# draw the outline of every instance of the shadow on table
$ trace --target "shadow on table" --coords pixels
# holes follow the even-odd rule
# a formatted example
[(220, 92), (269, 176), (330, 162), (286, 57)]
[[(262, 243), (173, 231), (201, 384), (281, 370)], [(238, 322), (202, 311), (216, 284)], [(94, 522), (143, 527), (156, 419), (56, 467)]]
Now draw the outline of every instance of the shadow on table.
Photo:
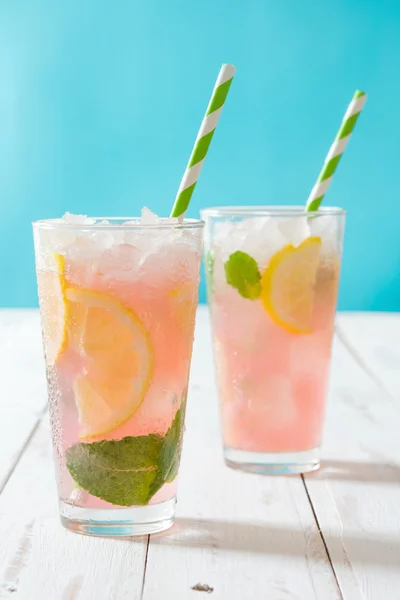
[[(310, 531), (309, 527), (303, 531), (299, 530), (262, 524), (186, 518), (177, 518), (172, 529), (163, 534), (151, 536), (152, 543), (166, 545), (215, 549), (271, 555), (294, 556), (307, 556), (308, 560), (318, 562), (326, 555), (319, 531)], [(361, 536), (348, 535), (340, 536), (329, 535), (325, 537), (332, 563), (345, 562), (388, 565), (400, 565), (400, 539), (396, 537), (373, 536), (369, 535)]]
[(328, 460), (321, 461), (321, 466), (319, 470), (306, 476), (305, 479), (337, 480), (350, 481), (400, 484), (400, 466), (395, 464), (388, 463), (361, 462), (333, 460)]

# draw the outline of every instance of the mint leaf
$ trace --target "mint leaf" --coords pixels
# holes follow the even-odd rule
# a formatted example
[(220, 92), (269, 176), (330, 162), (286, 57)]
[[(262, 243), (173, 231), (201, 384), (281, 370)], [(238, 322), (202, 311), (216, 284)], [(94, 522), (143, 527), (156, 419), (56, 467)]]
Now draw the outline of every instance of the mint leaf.
[(177, 411), (169, 429), (164, 436), (153, 434), (135, 437), (129, 436), (119, 440), (108, 440), (90, 443), (79, 443), (66, 450), (66, 465), (76, 485), (93, 495), (115, 505), (123, 506), (146, 505), (165, 482), (172, 482), (178, 473), (183, 435), (187, 392), (183, 394), (180, 408)]
[(178, 474), (181, 452), (185, 417), (187, 392), (185, 391), (182, 398), (181, 406), (177, 411), (170, 427), (166, 433), (161, 454), (160, 465), (163, 479), (167, 482), (172, 482)]
[(227, 283), (235, 288), (240, 293), (242, 297), (253, 300), (258, 298), (261, 293), (261, 277), (257, 263), (251, 256), (244, 252), (240, 251), (237, 251), (230, 255), (224, 266)]
[(93, 495), (113, 504), (122, 506), (145, 505), (164, 483), (159, 463), (164, 438), (156, 434), (150, 434), (145, 436), (127, 437), (120, 440), (106, 440), (99, 442), (77, 444), (68, 449), (66, 455), (66, 465), (73, 479), (79, 486)]

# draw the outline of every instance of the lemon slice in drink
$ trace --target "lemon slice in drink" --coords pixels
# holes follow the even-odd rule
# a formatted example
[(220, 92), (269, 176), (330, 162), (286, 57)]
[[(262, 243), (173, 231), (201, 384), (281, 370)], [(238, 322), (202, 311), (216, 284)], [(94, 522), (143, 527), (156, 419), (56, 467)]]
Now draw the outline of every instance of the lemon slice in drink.
[(153, 353), (149, 335), (141, 321), (133, 310), (125, 306), (116, 298), (100, 292), (70, 287), (65, 290), (65, 295), (68, 302), (68, 321), (73, 331), (73, 339), (79, 342), (79, 349), (84, 367), (83, 374), (78, 376), (74, 384), (75, 399), (78, 407), (81, 427), (80, 438), (87, 438), (107, 433), (127, 420), (136, 412), (143, 400), (151, 381), (153, 366)]
[(40, 302), (42, 313), (42, 324), (45, 352), (47, 362), (49, 366), (53, 366), (66, 345), (67, 341), (67, 332), (66, 327), (67, 311), (65, 299), (65, 283), (64, 276), (65, 260), (63, 256), (59, 254), (53, 254), (55, 269), (38, 273), (38, 282)]
[(312, 319), (317, 271), (320, 262), (321, 238), (316, 236), (310, 236), (296, 248), (290, 244), (282, 248), (272, 257), (268, 266), (262, 275), (261, 282), (262, 286), (261, 299), (265, 309), (275, 323), (292, 333), (311, 333)]

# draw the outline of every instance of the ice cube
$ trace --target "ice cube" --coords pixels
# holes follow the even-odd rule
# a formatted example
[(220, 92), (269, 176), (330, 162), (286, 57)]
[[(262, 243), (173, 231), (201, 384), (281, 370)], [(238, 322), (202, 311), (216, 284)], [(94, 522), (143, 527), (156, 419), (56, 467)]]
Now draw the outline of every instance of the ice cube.
[(102, 246), (99, 246), (98, 241), (91, 236), (83, 235), (81, 236), (77, 236), (74, 243), (65, 248), (65, 253), (67, 257), (73, 260), (86, 261), (92, 260), (101, 254), (103, 250)]
[(98, 254), (100, 254), (110, 247), (114, 245), (122, 244), (125, 240), (124, 239), (124, 231), (116, 228), (111, 230), (105, 227), (104, 230), (96, 230), (89, 234), (90, 239), (96, 243), (98, 247)]
[(148, 246), (148, 251), (146, 255), (144, 252), (140, 263), (141, 269), (141, 275), (144, 279), (155, 280), (167, 280), (173, 282), (185, 281), (196, 276), (198, 267), (198, 254), (200, 250), (197, 243), (197, 252), (193, 245), (189, 243), (190, 238), (186, 239), (182, 232), (176, 233), (176, 239), (173, 238), (170, 231), (165, 231), (163, 235), (159, 235), (157, 242), (153, 241), (152, 246)]
[(279, 223), (278, 227), (284, 237), (287, 244), (291, 244), (296, 247), (300, 245), (304, 240), (310, 236), (310, 228), (308, 222), (308, 218), (304, 216), (300, 216), (296, 217), (288, 218), (283, 218)]
[(337, 224), (337, 219), (335, 216), (327, 215), (323, 215), (313, 217), (310, 221), (312, 235), (318, 235), (322, 237), (328, 236), (331, 237), (336, 234)]
[(311, 235), (320, 236), (322, 241), (322, 254), (331, 254), (340, 251), (338, 240), (338, 222), (337, 217), (330, 215), (321, 215), (311, 219), (310, 223)]
[(67, 212), (63, 215), (62, 219), (65, 223), (77, 225), (92, 225), (97, 221), (93, 218), (88, 217), (85, 215), (75, 215), (68, 212)]
[(40, 231), (40, 237), (36, 231), (35, 233), (36, 263), (39, 270), (57, 270), (57, 266), (54, 258), (54, 254), (66, 254), (68, 249), (74, 245), (76, 241), (77, 232), (71, 229), (63, 228), (62, 227), (57, 229), (44, 229)]
[(47, 230), (43, 229), (40, 236), (40, 244), (46, 258), (53, 264), (54, 262), (54, 253), (65, 254), (68, 248), (75, 244), (77, 235), (75, 230), (59, 228), (60, 229), (51, 229)]
[(248, 236), (246, 244), (249, 244), (249, 250), (251, 245), (253, 254), (252, 255), (257, 261), (262, 270), (268, 265), (268, 264), (271, 257), (285, 245), (285, 240), (278, 226), (278, 223), (276, 219), (271, 217), (266, 217), (262, 219), (259, 219), (260, 223), (258, 228), (253, 235)]
[(112, 247), (104, 252), (96, 261), (95, 268), (97, 272), (104, 275), (108, 278), (111, 278), (123, 281), (135, 279), (138, 273), (138, 268), (141, 256), (140, 250), (134, 246), (124, 243)]
[(211, 238), (214, 248), (214, 252), (220, 254), (223, 261), (225, 262), (229, 257), (231, 253), (235, 251), (234, 247), (238, 244), (234, 239), (234, 232), (235, 224), (231, 221), (224, 221), (226, 222), (217, 223), (215, 224), (214, 233), (214, 238)]
[(143, 207), (141, 212), (141, 216), (140, 223), (143, 225), (153, 225), (160, 224), (161, 222), (161, 218), (155, 213), (146, 207)]
[[(83, 251), (83, 258), (92, 257), (96, 255), (96, 247), (92, 238), (93, 234), (87, 230), (82, 232), (77, 229), (64, 227), (59, 227), (54, 229), (42, 230), (40, 238), (40, 245), (43, 252), (44, 259), (40, 260), (38, 264), (39, 268), (56, 269), (53, 256), (54, 253), (59, 253), (73, 259), (78, 258), (79, 253)], [(62, 218), (57, 221), (61, 223), (73, 225), (94, 225), (95, 219), (82, 215), (76, 215), (66, 212)]]
[(265, 268), (273, 254), (285, 245), (285, 239), (278, 226), (276, 220), (270, 217), (255, 218), (247, 219), (237, 222), (231, 222), (227, 221), (216, 225), (213, 245), (221, 251), (219, 253), (223, 262), (225, 262), (233, 252), (240, 251), (245, 252), (254, 258), (261, 269)]

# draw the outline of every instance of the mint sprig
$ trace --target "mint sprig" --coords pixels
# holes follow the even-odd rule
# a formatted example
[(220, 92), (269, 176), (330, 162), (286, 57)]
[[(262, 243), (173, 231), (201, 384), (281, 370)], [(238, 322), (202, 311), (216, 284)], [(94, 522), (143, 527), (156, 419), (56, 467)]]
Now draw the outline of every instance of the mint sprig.
[(235, 288), (240, 293), (242, 297), (253, 300), (259, 298), (261, 291), (261, 277), (257, 263), (249, 254), (241, 251), (236, 251), (230, 255), (224, 266), (227, 283)]
[(150, 434), (143, 436), (128, 436), (120, 440), (107, 440), (90, 443), (79, 443), (66, 450), (66, 464), (71, 476), (77, 485), (91, 494), (112, 504), (122, 506), (146, 505), (164, 483), (173, 481), (177, 474), (180, 460), (186, 403), (186, 392), (180, 407), (177, 411), (169, 429), (164, 436), (156, 434)]

